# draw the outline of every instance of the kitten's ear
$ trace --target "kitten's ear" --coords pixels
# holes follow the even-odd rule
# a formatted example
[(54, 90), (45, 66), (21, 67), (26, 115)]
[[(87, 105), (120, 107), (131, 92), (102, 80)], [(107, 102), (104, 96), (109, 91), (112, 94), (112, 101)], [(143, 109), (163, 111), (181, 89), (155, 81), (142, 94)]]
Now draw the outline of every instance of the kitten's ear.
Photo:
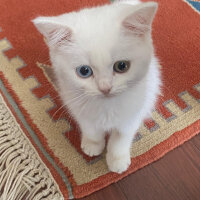
[(133, 13), (126, 17), (122, 24), (128, 32), (132, 33), (138, 36), (142, 36), (144, 35), (151, 30), (151, 26), (153, 21), (153, 19), (157, 10), (158, 5), (154, 2), (150, 2), (148, 3), (144, 3), (135, 10), (134, 9)]
[(72, 37), (72, 33), (71, 29), (67, 27), (57, 23), (50, 18), (52, 17), (39, 17), (33, 20), (32, 21), (40, 33), (44, 36), (47, 43), (50, 47), (58, 47), (63, 45), (64, 44), (71, 42)]

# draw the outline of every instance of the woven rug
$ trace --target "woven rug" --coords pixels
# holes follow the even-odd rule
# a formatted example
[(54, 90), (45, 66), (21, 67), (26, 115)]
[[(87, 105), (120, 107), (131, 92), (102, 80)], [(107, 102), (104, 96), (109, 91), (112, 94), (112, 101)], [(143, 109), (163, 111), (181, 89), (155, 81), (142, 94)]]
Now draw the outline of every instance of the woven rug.
[(156, 108), (152, 115), (152, 119), (147, 120), (140, 128), (134, 140), (131, 152), (132, 162), (128, 170), (121, 175), (109, 172), (106, 163), (104, 154), (98, 157), (90, 158), (83, 154), (80, 148), (80, 138), (77, 126), (63, 108), (51, 75), (51, 68), (48, 57), (48, 50), (42, 37), (37, 31), (30, 20), (40, 15), (55, 15), (85, 7), (108, 3), (108, 0), (79, 0), (75, 1), (67, 0), (37, 0), (31, 1), (1, 0), (0, 5), (0, 125), (0, 200), (35, 199), (46, 199), (55, 200), (79, 198), (87, 195), (123, 178), (129, 174), (158, 159), (171, 150), (191, 138), (200, 131), (200, 0), (159, 0), (159, 9), (153, 27), (153, 36), (157, 54), (160, 59), (163, 78), (163, 94), (160, 98)]

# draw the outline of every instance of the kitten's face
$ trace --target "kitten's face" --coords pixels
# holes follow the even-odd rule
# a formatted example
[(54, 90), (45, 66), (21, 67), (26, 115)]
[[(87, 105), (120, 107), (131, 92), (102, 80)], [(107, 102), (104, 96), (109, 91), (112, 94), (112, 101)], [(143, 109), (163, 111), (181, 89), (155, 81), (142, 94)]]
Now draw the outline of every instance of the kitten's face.
[[(72, 90), (81, 92), (89, 96), (98, 96), (108, 98), (119, 94), (127, 90), (143, 78), (147, 72), (152, 52), (152, 48), (150, 36), (150, 28), (152, 20), (146, 18), (155, 14), (156, 4), (149, 4), (150, 6), (139, 8), (134, 12), (130, 8), (126, 6), (122, 8), (120, 7), (113, 8), (109, 6), (86, 10), (79, 13), (71, 14), (73, 16), (58, 17), (59, 24), (64, 20), (73, 20), (69, 26), (59, 31), (53, 29), (50, 34), (51, 36), (50, 42), (56, 38), (55, 35), (59, 38), (57, 41), (53, 41), (54, 45), (49, 45), (50, 49), (50, 56), (58, 78), (61, 83), (70, 86)], [(120, 14), (124, 9), (128, 9), (129, 15)], [(143, 25), (138, 24), (142, 20)], [(94, 21), (94, 16), (96, 17)]]
[[(126, 90), (131, 87), (143, 78), (147, 71), (151, 53), (151, 49), (147, 47), (143, 41), (137, 38), (132, 38), (132, 41), (126, 42), (126, 36), (122, 36), (113, 40), (109, 40), (101, 43), (101, 46), (90, 47), (87, 45), (86, 49), (82, 48), (82, 44), (77, 44), (76, 48), (70, 52), (57, 52), (52, 51), (51, 56), (53, 62), (55, 66), (57, 66), (56, 70), (59, 71), (59, 74), (62, 74), (59, 78), (63, 79), (63, 83), (69, 84), (70, 83), (74, 88), (82, 90), (85, 94), (93, 96), (102, 96), (109, 97), (114, 96)], [(78, 48), (78, 51), (75, 49)]]

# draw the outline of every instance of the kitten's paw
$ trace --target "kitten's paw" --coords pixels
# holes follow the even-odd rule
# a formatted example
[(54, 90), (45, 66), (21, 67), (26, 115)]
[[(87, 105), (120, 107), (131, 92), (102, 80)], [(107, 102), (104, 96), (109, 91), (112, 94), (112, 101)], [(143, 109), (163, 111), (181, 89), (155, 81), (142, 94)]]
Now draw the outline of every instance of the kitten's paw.
[(105, 145), (105, 140), (103, 139), (102, 141), (96, 142), (93, 141), (87, 138), (83, 137), (81, 143), (81, 147), (84, 153), (90, 156), (96, 156), (102, 153), (104, 149)]
[(131, 162), (130, 155), (128, 154), (118, 157), (114, 157), (114, 156), (110, 154), (112, 153), (107, 153), (106, 158), (108, 167), (110, 171), (118, 173), (121, 173), (127, 170)]

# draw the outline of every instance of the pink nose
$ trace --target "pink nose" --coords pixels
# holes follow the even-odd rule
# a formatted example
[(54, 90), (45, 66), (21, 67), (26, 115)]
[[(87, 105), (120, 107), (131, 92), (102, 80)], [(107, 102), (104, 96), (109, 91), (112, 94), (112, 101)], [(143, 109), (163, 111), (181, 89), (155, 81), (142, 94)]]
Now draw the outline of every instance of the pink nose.
[(98, 83), (98, 87), (99, 91), (100, 91), (105, 95), (109, 94), (112, 88), (112, 83), (111, 85), (110, 81), (106, 80), (100, 80)]
[(99, 89), (102, 93), (106, 95), (110, 93), (111, 89), (111, 87), (107, 88), (99, 88)]

